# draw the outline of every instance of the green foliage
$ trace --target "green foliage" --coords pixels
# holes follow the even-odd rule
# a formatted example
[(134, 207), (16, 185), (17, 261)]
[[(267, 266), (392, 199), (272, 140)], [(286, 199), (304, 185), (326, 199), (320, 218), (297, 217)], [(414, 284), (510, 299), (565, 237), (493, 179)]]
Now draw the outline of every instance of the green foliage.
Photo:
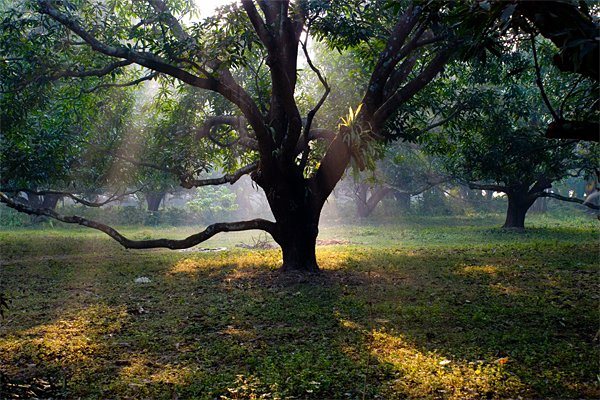
[(198, 213), (203, 220), (211, 222), (218, 220), (226, 219), (229, 214), (238, 209), (238, 205), (236, 202), (236, 193), (225, 187), (204, 186), (197, 189), (197, 197), (187, 203), (188, 207), (193, 211)]
[[(477, 101), (479, 105), (463, 106), (461, 113), (442, 127), (440, 131), (432, 131), (420, 139), (427, 150), (441, 157), (448, 173), (460, 180), (467, 182), (485, 182), (512, 187), (532, 184), (540, 179), (558, 180), (567, 174), (569, 170), (582, 165), (572, 143), (550, 142), (543, 136), (549, 119), (534, 81), (531, 62), (523, 52), (514, 52), (485, 65), (479, 64), (466, 65), (446, 78), (449, 82), (439, 82), (453, 88), (446, 93), (459, 99), (463, 96), (468, 96)], [(580, 148), (584, 149), (589, 146), (583, 143)]]

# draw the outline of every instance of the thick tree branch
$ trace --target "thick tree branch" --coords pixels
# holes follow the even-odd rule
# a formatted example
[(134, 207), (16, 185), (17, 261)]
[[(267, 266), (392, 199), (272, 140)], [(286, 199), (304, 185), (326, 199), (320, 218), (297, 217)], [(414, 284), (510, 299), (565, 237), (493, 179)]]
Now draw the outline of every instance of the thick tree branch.
[(211, 76), (201, 77), (193, 74), (170, 63), (166, 60), (152, 53), (137, 51), (126, 47), (109, 45), (100, 41), (74, 19), (62, 13), (52, 6), (49, 0), (37, 0), (40, 12), (49, 16), (79, 36), (90, 45), (93, 50), (112, 57), (124, 59), (155, 71), (169, 75), (193, 86), (219, 93), (240, 108), (257, 134), (262, 152), (269, 154), (271, 150), (270, 143), (270, 137), (264, 123), (262, 116), (255, 103), (245, 90), (238, 85), (228, 71), (219, 71), (219, 80)]
[(547, 138), (556, 139), (569, 139), (600, 142), (600, 123), (597, 121), (573, 121), (561, 120), (559, 121), (554, 121), (548, 125), (545, 135)]
[(259, 14), (256, 8), (251, 0), (242, 0), (241, 3), (262, 43), (264, 44), (267, 49), (274, 47), (274, 39), (272, 35), (268, 30), (265, 25), (265, 23)]
[(218, 233), (225, 232), (253, 230), (263, 230), (275, 237), (277, 233), (275, 223), (262, 219), (224, 223), (217, 223), (210, 225), (203, 231), (190, 236), (184, 239), (177, 240), (171, 239), (133, 240), (129, 239), (110, 226), (78, 216), (66, 216), (49, 209), (36, 209), (14, 201), (4, 193), (0, 191), (0, 203), (4, 203), (9, 207), (21, 212), (32, 215), (40, 215), (49, 217), (70, 224), (77, 224), (95, 229), (103, 232), (118, 242), (124, 247), (130, 249), (166, 248), (171, 249), (183, 249), (192, 247), (207, 240)]
[(324, 202), (331, 193), (343, 175), (350, 160), (351, 154), (347, 145), (344, 141), (341, 134), (335, 135), (326, 152), (315, 175), (310, 180), (311, 189), (316, 200)]
[(413, 79), (388, 98), (382, 106), (377, 109), (371, 122), (375, 128), (381, 127), (390, 116), (397, 110), (400, 105), (424, 87), (436, 77), (438, 73), (442, 70), (449, 59), (452, 52), (449, 48), (439, 51), (418, 76)]

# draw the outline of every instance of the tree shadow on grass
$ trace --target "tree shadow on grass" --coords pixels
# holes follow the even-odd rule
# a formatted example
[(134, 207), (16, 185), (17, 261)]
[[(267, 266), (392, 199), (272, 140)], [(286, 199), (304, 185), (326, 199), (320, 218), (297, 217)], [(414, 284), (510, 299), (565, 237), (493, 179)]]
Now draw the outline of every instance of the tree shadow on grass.
[[(490, 249), (418, 251), (358, 249), (349, 247), (321, 249), (318, 255), (324, 270), (319, 276), (282, 276), (273, 269), (278, 263), (279, 252), (239, 252), (207, 255), (155, 254), (97, 262), (85, 271), (76, 263), (42, 268), (22, 266), (29, 274), (15, 268), (3, 273), (18, 286), (29, 287), (28, 295), (15, 300), (13, 312), (43, 304), (51, 309), (31, 319), (13, 315), (13, 322), (3, 326), (0, 351), (5, 379), (34, 384), (54, 397), (115, 398), (302, 398), (311, 399), (396, 398), (422, 398), (593, 397), (598, 394), (594, 374), (599, 352), (592, 339), (595, 333), (595, 250), (579, 246), (576, 260), (562, 248), (543, 247), (544, 257), (535, 251)], [(136, 284), (132, 279), (141, 275), (149, 276), (151, 284)], [(47, 292), (52, 301), (36, 295), (40, 291)], [(6, 384), (3, 396), (10, 397)]]

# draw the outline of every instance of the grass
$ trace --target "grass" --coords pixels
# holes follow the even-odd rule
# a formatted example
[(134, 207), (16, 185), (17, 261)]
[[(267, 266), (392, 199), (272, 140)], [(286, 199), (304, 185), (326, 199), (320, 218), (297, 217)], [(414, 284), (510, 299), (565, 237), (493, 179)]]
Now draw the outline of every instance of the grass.
[[(320, 238), (348, 240), (350, 244), (319, 247), (317, 254), (323, 273), (316, 277), (282, 276), (276, 272), (281, 256), (278, 250), (251, 251), (234, 247), (237, 242), (251, 243), (251, 233), (223, 235), (204, 243), (204, 247), (228, 247), (227, 252), (191, 253), (162, 251), (127, 251), (100, 234), (82, 229), (0, 231), (0, 288), (12, 301), (0, 324), (0, 397), (203, 399), (331, 399), (600, 398), (598, 328), (598, 230), (593, 221), (533, 218), (526, 233), (497, 230), (501, 217), (404, 219), (394, 224), (324, 227)], [(128, 229), (125, 233), (140, 238), (157, 235), (185, 236), (191, 229)], [(139, 276), (150, 277), (150, 284), (134, 283)]]

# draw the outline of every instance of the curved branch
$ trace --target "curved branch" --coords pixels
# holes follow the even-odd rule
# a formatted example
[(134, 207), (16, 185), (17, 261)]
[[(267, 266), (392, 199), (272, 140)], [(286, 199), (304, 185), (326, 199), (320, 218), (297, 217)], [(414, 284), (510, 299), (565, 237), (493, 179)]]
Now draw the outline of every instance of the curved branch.
[(535, 70), (536, 76), (536, 84), (540, 90), (540, 93), (545, 104), (555, 121), (560, 121), (561, 117), (557, 113), (552, 106), (548, 98), (543, 85), (540, 68), (537, 55), (537, 51), (535, 43), (535, 35), (531, 33), (530, 37)]
[(239, 180), (242, 176), (247, 174), (257, 169), (260, 162), (257, 161), (253, 163), (243, 167), (231, 174), (227, 174), (218, 178), (198, 179), (188, 179), (184, 177), (181, 177), (181, 186), (187, 189), (195, 187), (214, 185), (219, 185), (227, 183), (232, 184)]
[(539, 193), (539, 197), (545, 197), (557, 199), (563, 201), (577, 203), (585, 206), (591, 209), (596, 210), (600, 210), (600, 206), (596, 205), (592, 203), (587, 200), (571, 197), (567, 197), (554, 193), (547, 192)]
[(171, 249), (183, 249), (191, 247), (207, 240), (218, 233), (225, 232), (252, 230), (263, 230), (276, 237), (276, 223), (262, 219), (224, 223), (217, 223), (210, 225), (203, 231), (180, 240), (172, 239), (133, 240), (129, 239), (110, 226), (78, 216), (66, 216), (49, 209), (36, 209), (23, 204), (17, 203), (0, 191), (0, 202), (5, 204), (9, 207), (21, 212), (32, 215), (43, 215), (70, 224), (77, 224), (95, 229), (103, 232), (118, 242), (124, 247), (130, 249), (166, 248)]
[[(194, 134), (196, 140), (206, 137), (221, 147), (228, 147), (236, 143), (238, 143), (252, 150), (259, 150), (259, 145), (258, 141), (250, 136), (246, 124), (247, 122), (245, 118), (236, 116), (226, 116), (216, 116), (207, 118), (202, 125), (202, 126), (198, 128)], [(239, 138), (229, 143), (222, 143), (215, 138), (211, 133), (212, 128), (220, 125), (229, 125), (236, 129), (239, 135)]]

